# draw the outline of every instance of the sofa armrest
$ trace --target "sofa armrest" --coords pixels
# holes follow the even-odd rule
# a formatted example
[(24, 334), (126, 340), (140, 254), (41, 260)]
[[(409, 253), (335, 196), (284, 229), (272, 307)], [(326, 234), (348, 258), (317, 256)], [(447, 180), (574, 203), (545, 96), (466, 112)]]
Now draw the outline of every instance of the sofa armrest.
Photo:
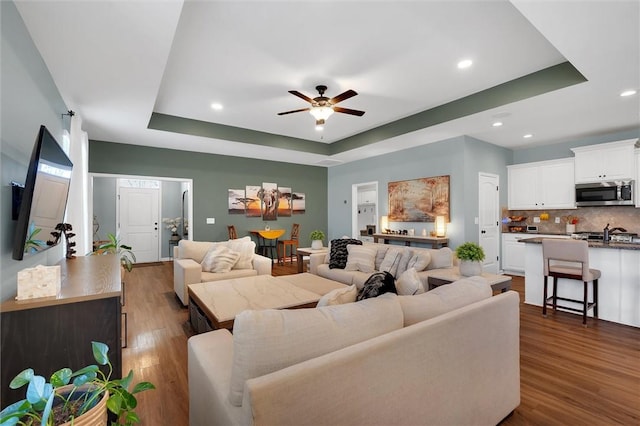
[(318, 266), (325, 263), (326, 253), (314, 253), (310, 255), (309, 271), (308, 272), (312, 274), (318, 275)]
[(262, 255), (254, 254), (252, 258), (252, 263), (253, 269), (257, 271), (258, 275), (271, 275), (272, 269), (272, 260)]
[(200, 264), (191, 259), (182, 259), (174, 258), (174, 291), (184, 305), (187, 306), (189, 301), (188, 296), (188, 285), (202, 282), (201, 281), (202, 268)]

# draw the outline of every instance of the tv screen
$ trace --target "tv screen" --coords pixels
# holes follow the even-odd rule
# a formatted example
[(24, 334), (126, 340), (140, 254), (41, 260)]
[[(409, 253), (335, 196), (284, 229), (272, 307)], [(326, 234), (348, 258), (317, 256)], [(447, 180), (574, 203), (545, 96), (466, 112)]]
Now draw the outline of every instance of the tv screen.
[(42, 124), (37, 136), (28, 168), (20, 205), (13, 248), (13, 259), (22, 260), (25, 254), (33, 254), (54, 246), (59, 240), (54, 237), (52, 233), (58, 224), (64, 222), (64, 218), (71, 177), (72, 163), (49, 131)]

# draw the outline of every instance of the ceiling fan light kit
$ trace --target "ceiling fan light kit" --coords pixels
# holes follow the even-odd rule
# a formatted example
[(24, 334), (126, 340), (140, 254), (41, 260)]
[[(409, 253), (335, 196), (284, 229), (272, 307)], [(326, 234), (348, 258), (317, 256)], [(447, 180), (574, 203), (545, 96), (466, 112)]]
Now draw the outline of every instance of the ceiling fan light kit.
[(312, 107), (278, 113), (278, 115), (284, 115), (297, 112), (309, 111), (316, 121), (316, 129), (321, 128), (329, 117), (335, 112), (345, 113), (351, 115), (362, 116), (366, 112), (347, 108), (335, 107), (337, 103), (357, 95), (354, 90), (348, 90), (335, 97), (331, 98), (325, 97), (323, 93), (327, 90), (327, 86), (321, 85), (315, 87), (320, 96), (313, 99), (297, 91), (293, 90), (288, 92), (310, 103)]

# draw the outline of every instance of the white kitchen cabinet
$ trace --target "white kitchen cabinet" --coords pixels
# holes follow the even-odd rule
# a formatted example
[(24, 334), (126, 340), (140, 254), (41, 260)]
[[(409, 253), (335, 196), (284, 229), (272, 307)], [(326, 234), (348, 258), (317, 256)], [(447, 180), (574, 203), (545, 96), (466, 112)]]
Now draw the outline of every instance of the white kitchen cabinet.
[(366, 190), (364, 191), (358, 192), (358, 204), (376, 204), (377, 202), (376, 191), (374, 190)]
[(501, 266), (504, 273), (516, 275), (524, 275), (525, 267), (525, 244), (519, 242), (520, 239), (533, 237), (533, 235), (523, 234), (506, 234), (502, 234), (502, 261)]
[(575, 183), (586, 183), (621, 180), (630, 180), (635, 178), (635, 169), (634, 146), (637, 142), (637, 139), (631, 139), (622, 141), (572, 148), (572, 150), (575, 154)]
[(521, 164), (508, 166), (508, 209), (513, 210), (574, 209), (575, 205), (574, 163), (572, 158)]

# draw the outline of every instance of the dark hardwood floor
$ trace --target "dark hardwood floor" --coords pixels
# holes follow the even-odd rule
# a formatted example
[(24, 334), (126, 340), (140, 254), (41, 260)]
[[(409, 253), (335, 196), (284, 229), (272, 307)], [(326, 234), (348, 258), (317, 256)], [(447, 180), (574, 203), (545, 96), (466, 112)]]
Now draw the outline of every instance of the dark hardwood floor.
[[(542, 318), (540, 308), (521, 304), (521, 404), (510, 417), (503, 421), (503, 425), (640, 425), (640, 329), (597, 320), (589, 320), (588, 327), (584, 329), (578, 316), (562, 313), (550, 314), (548, 318)], [(137, 411), (142, 419), (142, 425), (188, 425), (187, 340), (193, 332), (188, 322), (188, 310), (182, 307), (174, 293), (172, 263), (136, 267), (126, 278), (126, 311), (128, 315), (128, 347), (123, 350), (124, 374), (133, 368), (135, 381), (146, 380), (154, 383), (158, 389), (139, 394)], [(296, 264), (284, 266), (274, 265), (273, 276), (296, 273)], [(513, 287), (524, 300), (524, 279), (514, 276)]]

